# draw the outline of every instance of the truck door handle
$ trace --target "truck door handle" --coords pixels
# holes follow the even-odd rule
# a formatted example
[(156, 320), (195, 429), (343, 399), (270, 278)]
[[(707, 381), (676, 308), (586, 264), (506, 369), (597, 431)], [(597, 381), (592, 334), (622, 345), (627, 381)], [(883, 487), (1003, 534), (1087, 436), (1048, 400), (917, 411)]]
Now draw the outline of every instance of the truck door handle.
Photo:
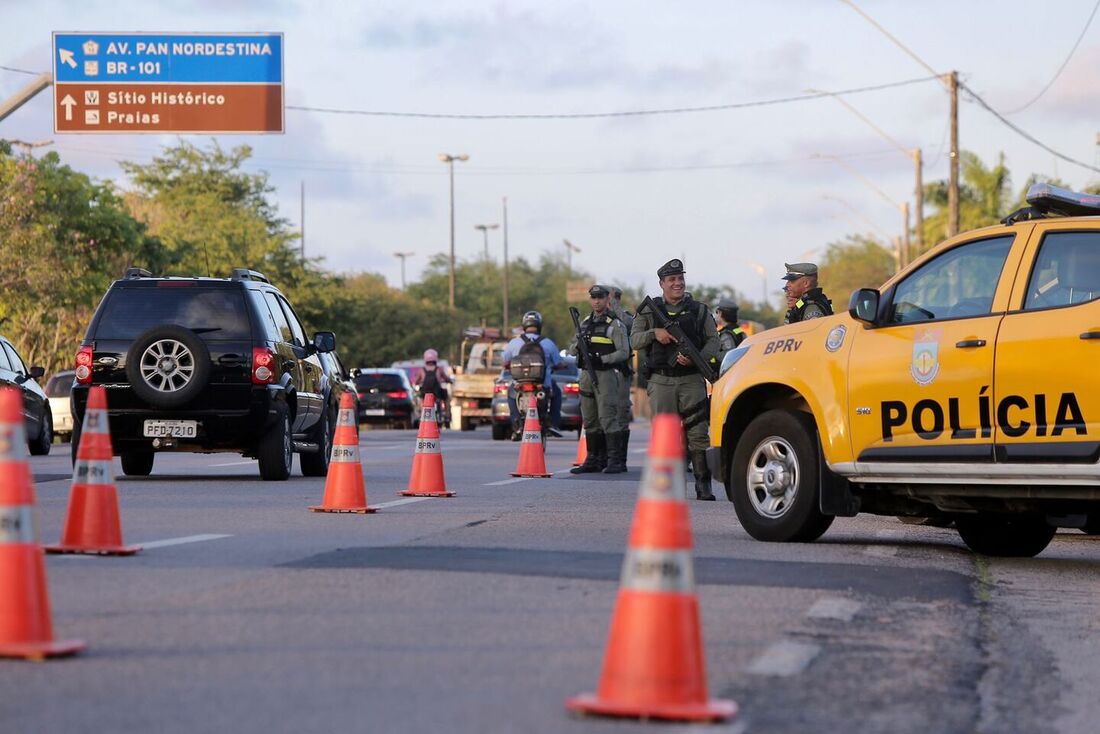
[(1079, 335), (1079, 338), (1083, 340), (1096, 339), (1100, 339), (1100, 331), (1087, 331)]
[(986, 346), (986, 340), (982, 339), (966, 339), (968, 340), (963, 340), (956, 343), (956, 348), (974, 348)]

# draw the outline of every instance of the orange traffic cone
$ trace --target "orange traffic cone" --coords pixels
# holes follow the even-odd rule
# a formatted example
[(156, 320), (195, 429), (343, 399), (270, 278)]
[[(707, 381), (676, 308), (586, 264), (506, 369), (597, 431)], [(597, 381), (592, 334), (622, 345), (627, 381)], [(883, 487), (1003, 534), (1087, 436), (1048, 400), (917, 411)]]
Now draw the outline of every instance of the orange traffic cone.
[(577, 452), (572, 466), (575, 467), (581, 466), (587, 458), (587, 445), (586, 432), (582, 423), (581, 431), (579, 437)]
[(367, 506), (364, 478), (359, 453), (358, 436), (356, 430), (356, 411), (351, 392), (345, 392), (341, 399), (322, 505), (308, 507), (315, 512), (371, 514), (377, 510)]
[(89, 391), (77, 454), (69, 501), (60, 543), (45, 546), (46, 553), (66, 553), (100, 555), (133, 555), (143, 547), (123, 545), (118, 496), (112, 469), (112, 450), (108, 421), (106, 390), (101, 386), (92, 386)]
[(0, 656), (37, 660), (74, 654), (85, 648), (83, 640), (55, 641), (53, 635), (44, 556), (35, 536), (34, 509), (35, 500), (31, 471), (26, 459), (26, 440), (23, 422), (21, 391), (11, 388), (0, 388)]
[(407, 489), (399, 494), (409, 496), (440, 497), (452, 497), (455, 493), (446, 489), (443, 462), (440, 446), (440, 435), (436, 415), (435, 396), (429, 392), (424, 398), (414, 457)]
[(532, 396), (528, 401), (528, 406), (523, 431), (518, 463), (515, 471), (510, 474), (515, 477), (547, 477), (551, 476), (546, 470), (540, 422), (538, 412), (537, 402)]
[(698, 605), (694, 587), (691, 526), (685, 499), (684, 457), (681, 440), (682, 431), (679, 417), (671, 413), (654, 416), (647, 465), (642, 479), (598, 690), (567, 700), (567, 707), (573, 711), (611, 716), (693, 721), (711, 721), (731, 718), (737, 711), (736, 703), (726, 700), (708, 700)]

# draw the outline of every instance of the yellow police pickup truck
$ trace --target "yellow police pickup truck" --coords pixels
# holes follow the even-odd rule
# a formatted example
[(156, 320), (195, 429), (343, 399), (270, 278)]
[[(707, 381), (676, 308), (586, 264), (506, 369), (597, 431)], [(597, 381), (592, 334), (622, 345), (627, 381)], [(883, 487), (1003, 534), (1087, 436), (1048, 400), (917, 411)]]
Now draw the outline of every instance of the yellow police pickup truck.
[(813, 541), (826, 531), (835, 517), (865, 512), (953, 523), (968, 548), (994, 556), (1035, 556), (1049, 544), (1058, 525), (1100, 534), (1100, 197), (1036, 183), (1027, 193), (1030, 206), (1013, 213), (1001, 225), (968, 232), (940, 244), (878, 288), (853, 292), (847, 313), (785, 326), (752, 336), (726, 355), (712, 394), (710, 463), (715, 476), (722, 478), (741, 525), (755, 538), (768, 541)]

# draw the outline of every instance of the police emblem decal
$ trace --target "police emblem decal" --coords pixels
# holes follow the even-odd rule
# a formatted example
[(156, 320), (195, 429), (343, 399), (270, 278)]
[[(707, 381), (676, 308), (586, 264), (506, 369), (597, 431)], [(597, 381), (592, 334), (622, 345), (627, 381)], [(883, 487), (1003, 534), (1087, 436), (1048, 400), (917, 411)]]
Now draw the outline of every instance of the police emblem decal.
[(918, 385), (925, 386), (931, 384), (937, 376), (940, 368), (938, 357), (939, 342), (941, 334), (938, 330), (918, 333), (914, 341), (912, 359), (910, 366), (910, 374)]
[(831, 352), (835, 352), (840, 349), (843, 344), (846, 333), (846, 327), (843, 325), (838, 325), (829, 332), (825, 344), (827, 351)]

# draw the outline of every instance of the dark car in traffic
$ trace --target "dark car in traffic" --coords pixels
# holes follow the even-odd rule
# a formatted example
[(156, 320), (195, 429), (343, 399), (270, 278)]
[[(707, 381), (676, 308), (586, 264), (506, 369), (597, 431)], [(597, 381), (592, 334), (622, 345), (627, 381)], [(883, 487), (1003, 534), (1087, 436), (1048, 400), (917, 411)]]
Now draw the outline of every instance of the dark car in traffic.
[(359, 400), (359, 421), (370, 424), (386, 424), (396, 428), (413, 428), (419, 421), (418, 410), (419, 402), (406, 372), (402, 369), (384, 368), (362, 368), (355, 373), (354, 380)]
[(318, 355), (336, 348), (333, 332), (317, 332), (310, 341), (287, 298), (261, 273), (236, 268), (229, 278), (195, 277), (155, 277), (147, 271), (133, 268), (111, 285), (98, 306), (76, 356), (76, 382), (72, 391), (73, 425), (72, 451), (75, 460), (90, 387), (107, 387), (109, 423), (112, 445), (126, 475), (149, 475), (157, 451), (233, 452), (257, 459), (263, 480), (285, 480), (290, 476), (294, 452), (299, 454), (302, 473), (307, 476), (326, 476), (336, 419), (324, 392), (324, 375)]
[[(579, 370), (576, 365), (567, 363), (551, 373), (552, 380), (558, 385), (562, 392), (561, 421), (561, 430), (580, 431), (582, 423), (579, 388)], [(512, 380), (510, 373), (506, 369), (495, 382), (492, 406), (492, 436), (494, 440), (505, 440), (512, 435), (508, 396), (508, 387)]]
[(53, 438), (52, 417), (46, 393), (36, 381), (45, 375), (44, 367), (36, 366), (28, 368), (12, 344), (6, 337), (0, 336), (0, 386), (16, 388), (21, 391), (24, 422), (29, 452), (33, 455), (45, 455), (49, 453)]

